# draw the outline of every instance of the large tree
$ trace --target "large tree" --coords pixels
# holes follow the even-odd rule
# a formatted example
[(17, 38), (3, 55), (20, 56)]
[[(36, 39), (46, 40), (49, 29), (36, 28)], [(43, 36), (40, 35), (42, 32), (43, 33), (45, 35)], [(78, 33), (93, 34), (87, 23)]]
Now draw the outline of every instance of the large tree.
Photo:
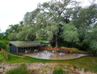
[(77, 2), (70, 0), (51, 0), (53, 1), (42, 3), (44, 4), (39, 4), (37, 8), (33, 11), (32, 12), (28, 12), (25, 14), (23, 22), (22, 22), (18, 25), (15, 24), (15, 25), (10, 26), (6, 33), (7, 33), (10, 40), (43, 40), (50, 41), (52, 46), (56, 47), (61, 46), (77, 47), (81, 49), (94, 48), (95, 44), (92, 45), (94, 45), (93, 47), (89, 46), (93, 43), (91, 42), (97, 41), (96, 38), (97, 14), (97, 4), (93, 4), (88, 7), (83, 8), (79, 6)]
[(87, 37), (88, 39), (87, 35), (88, 33), (88, 37), (91, 31), (92, 31), (93, 27), (97, 25), (96, 22), (97, 24), (97, 5), (95, 4), (90, 5), (89, 7), (81, 8), (78, 9), (78, 8), (74, 11), (73, 18), (72, 19), (73, 23), (76, 27), (78, 31), (79, 35), (79, 47), (82, 49), (87, 49), (88, 45), (88, 42)]

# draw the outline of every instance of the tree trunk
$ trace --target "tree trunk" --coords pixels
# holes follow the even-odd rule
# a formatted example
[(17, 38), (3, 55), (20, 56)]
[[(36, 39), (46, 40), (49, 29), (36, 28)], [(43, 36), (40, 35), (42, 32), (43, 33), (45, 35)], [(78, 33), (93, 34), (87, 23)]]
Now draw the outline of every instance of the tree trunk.
[(55, 46), (57, 49), (58, 45), (58, 39), (56, 34), (56, 36), (55, 39), (56, 37), (55, 42)]

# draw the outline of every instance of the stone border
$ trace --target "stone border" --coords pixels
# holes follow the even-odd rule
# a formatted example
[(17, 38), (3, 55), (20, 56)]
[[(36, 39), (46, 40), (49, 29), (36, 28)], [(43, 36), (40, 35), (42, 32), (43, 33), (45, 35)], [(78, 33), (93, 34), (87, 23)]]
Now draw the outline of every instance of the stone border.
[[(37, 56), (25, 55), (26, 56), (27, 56), (34, 58), (39, 59), (43, 60), (41, 59), (46, 60), (70, 60), (77, 59), (88, 56), (88, 54), (70, 54), (74, 56), (72, 58), (68, 57), (70, 58), (50, 58), (52, 59), (38, 57)], [(67, 53), (66, 55), (68, 55)]]

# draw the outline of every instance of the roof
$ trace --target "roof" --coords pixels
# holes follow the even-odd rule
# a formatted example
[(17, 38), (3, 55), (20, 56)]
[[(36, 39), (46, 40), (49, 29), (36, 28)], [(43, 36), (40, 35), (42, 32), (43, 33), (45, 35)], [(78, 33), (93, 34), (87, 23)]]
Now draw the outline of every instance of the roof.
[(45, 44), (44, 42), (44, 44), (40, 42), (36, 41), (10, 41), (10, 45), (11, 44), (17, 47), (32, 47), (43, 46), (47, 45), (47, 43)]

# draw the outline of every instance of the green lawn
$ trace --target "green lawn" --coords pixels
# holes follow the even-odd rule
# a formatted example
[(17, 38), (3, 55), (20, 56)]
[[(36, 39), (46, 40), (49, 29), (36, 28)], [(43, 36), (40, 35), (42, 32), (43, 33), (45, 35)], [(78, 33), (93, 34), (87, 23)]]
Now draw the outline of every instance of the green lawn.
[[(5, 61), (3, 62), (11, 64), (18, 63), (16, 64), (23, 63), (61, 63), (65, 65), (69, 65), (68, 64), (73, 66), (77, 66), (75, 67), (82, 69), (80, 68), (84, 68), (86, 70), (90, 71), (97, 72), (97, 57), (85, 57), (77, 59), (71, 60), (46, 60), (33, 58), (25, 56), (19, 56), (11, 54), (10, 54), (8, 59)], [(0, 54), (0, 58), (3, 60), (1, 55)]]
[(73, 60), (65, 61), (72, 65), (78, 67), (76, 68), (81, 68), (79, 69), (84, 68), (86, 70), (90, 71), (97, 72), (97, 57), (86, 57), (82, 58)]
[(0, 62), (4, 60), (4, 57), (1, 53), (0, 56)]
[(60, 60), (47, 60), (39, 59), (28, 57), (21, 57), (14, 55), (10, 55), (8, 61), (7, 59), (7, 63), (34, 63), (38, 62), (45, 63), (57, 63), (55, 62), (60, 63), (69, 64), (75, 66), (79, 68), (85, 68), (87, 70), (93, 71), (97, 72), (97, 57), (86, 57), (78, 59), (72, 60), (66, 60), (68, 61)]

